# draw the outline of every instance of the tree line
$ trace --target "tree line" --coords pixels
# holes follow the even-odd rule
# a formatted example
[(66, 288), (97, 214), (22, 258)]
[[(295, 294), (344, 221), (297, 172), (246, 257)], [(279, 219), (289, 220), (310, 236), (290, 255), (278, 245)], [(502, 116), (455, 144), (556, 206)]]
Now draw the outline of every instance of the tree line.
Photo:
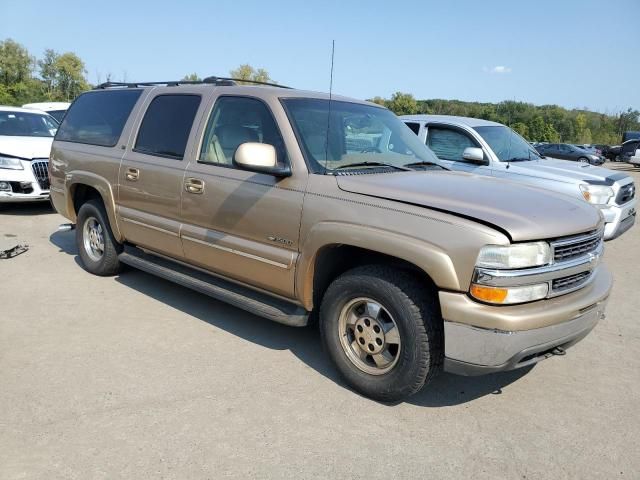
[[(629, 130), (640, 130), (640, 112), (631, 108), (616, 114), (608, 114), (576, 109), (571, 110), (555, 105), (536, 106), (526, 102), (506, 101), (498, 103), (484, 103), (437, 99), (417, 100), (409, 93), (396, 92), (388, 99), (376, 97), (371, 101), (385, 106), (397, 114), (433, 114), (467, 116), (500, 122), (509, 126), (531, 141), (615, 144), (621, 141), (622, 133)], [(73, 52), (60, 53), (48, 48), (39, 59), (32, 55), (25, 47), (9, 38), (0, 42), (0, 104), (13, 105), (44, 101), (70, 101), (93, 86), (87, 81), (85, 63)], [(255, 68), (247, 63), (229, 72), (230, 77), (247, 80), (276, 83), (264, 68)], [(200, 77), (194, 72), (185, 76), (182, 80), (199, 81)], [(106, 80), (111, 81), (111, 75), (107, 73)]]
[(416, 100), (412, 94), (397, 92), (388, 99), (374, 97), (371, 101), (385, 106), (398, 115), (421, 114), (456, 115), (483, 119), (506, 124), (530, 141), (563, 142), (568, 143), (613, 145), (621, 142), (623, 132), (631, 130), (640, 130), (640, 111), (631, 108), (615, 114), (608, 114), (579, 109), (568, 109), (555, 105), (547, 105), (537, 106), (529, 103), (513, 101), (505, 101), (498, 103), (467, 102), (458, 100), (444, 100), (440, 99)]

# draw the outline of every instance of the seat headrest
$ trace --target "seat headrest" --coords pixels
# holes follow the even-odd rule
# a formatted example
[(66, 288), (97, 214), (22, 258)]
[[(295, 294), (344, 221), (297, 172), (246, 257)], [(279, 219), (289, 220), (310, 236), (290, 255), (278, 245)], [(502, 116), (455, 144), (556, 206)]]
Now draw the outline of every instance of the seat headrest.
[(221, 125), (216, 130), (216, 135), (220, 144), (223, 149), (236, 149), (240, 144), (248, 142), (255, 142), (259, 140), (256, 132), (248, 127), (233, 125)]

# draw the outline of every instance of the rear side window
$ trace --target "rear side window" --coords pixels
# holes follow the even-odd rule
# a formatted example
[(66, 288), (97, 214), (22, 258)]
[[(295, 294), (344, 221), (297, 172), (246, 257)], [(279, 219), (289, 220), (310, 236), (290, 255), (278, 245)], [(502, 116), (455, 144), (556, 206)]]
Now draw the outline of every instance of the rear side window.
[(115, 146), (119, 139), (125, 124), (136, 102), (141, 94), (142, 90), (123, 90), (101, 91), (85, 93), (78, 97), (68, 110), (57, 132), (55, 139), (65, 141), (110, 147)]
[(411, 122), (405, 122), (405, 123), (417, 136), (419, 133), (420, 129), (420, 125), (419, 123)]
[(171, 94), (169, 95), (160, 95), (153, 99), (148, 108), (142, 121), (134, 148), (137, 152), (179, 160), (183, 159), (188, 139), (201, 99), (200, 95), (189, 95)]

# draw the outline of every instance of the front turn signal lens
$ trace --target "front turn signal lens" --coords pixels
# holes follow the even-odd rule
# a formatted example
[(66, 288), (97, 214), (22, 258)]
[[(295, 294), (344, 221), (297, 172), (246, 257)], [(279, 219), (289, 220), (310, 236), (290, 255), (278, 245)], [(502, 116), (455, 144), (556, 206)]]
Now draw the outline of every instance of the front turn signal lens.
[(548, 293), (548, 283), (514, 287), (495, 287), (476, 284), (472, 284), (470, 290), (470, 294), (478, 300), (488, 303), (503, 305), (529, 302), (542, 299), (546, 297)]

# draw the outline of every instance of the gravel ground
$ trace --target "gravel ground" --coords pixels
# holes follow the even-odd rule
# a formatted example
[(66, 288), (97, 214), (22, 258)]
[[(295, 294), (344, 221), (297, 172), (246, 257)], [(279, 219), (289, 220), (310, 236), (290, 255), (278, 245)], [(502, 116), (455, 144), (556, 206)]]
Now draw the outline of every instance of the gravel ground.
[[(452, 478), (585, 479), (638, 478), (640, 470), (640, 295), (640, 226), (607, 245), (605, 258), (616, 278), (605, 321), (564, 357), (550, 359), (531, 369), (475, 378), (442, 375), (428, 388), (404, 403), (389, 407), (358, 396), (343, 385), (322, 353), (315, 329), (296, 329), (274, 324), (142, 272), (130, 270), (115, 278), (96, 278), (79, 267), (72, 232), (55, 232), (64, 219), (43, 206), (10, 206), (0, 212), (0, 243), (5, 245), (22, 240), (31, 246), (26, 254), (0, 262), (0, 479), (189, 478)], [(616, 163), (610, 168), (629, 171), (640, 185), (640, 171)]]

